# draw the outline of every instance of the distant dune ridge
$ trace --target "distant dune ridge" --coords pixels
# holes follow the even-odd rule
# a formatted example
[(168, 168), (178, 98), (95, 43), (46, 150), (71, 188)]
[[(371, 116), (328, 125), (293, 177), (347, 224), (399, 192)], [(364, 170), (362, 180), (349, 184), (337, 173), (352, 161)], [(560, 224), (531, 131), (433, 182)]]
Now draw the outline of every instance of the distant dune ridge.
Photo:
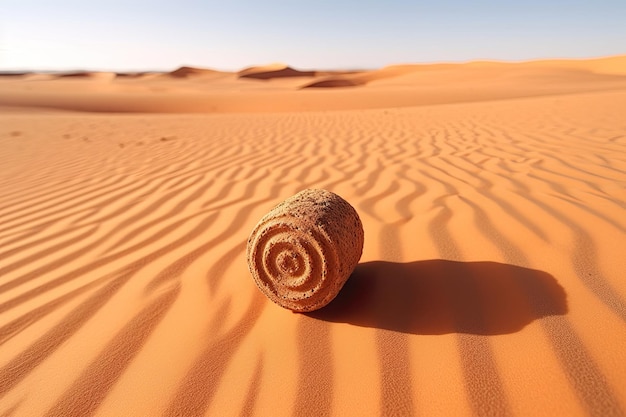
[(626, 85), (626, 55), (588, 60), (546, 60), (515, 63), (478, 61), (460, 64), (416, 64), (394, 65), (375, 70), (363, 71), (328, 71), (298, 70), (281, 63), (246, 68), (236, 73), (186, 66), (164, 74), (145, 73), (131, 74), (100, 73), (80, 71), (57, 74), (31, 74), (0, 76), (0, 106), (44, 108), (64, 110), (95, 112), (222, 113), (344, 110), (406, 107), (555, 95), (619, 89)]
[[(262, 80), (238, 74), (186, 66), (170, 73), (64, 75), (53, 72), (0, 76), (0, 416), (416, 416), (623, 416), (626, 412), (626, 282), (623, 277), (626, 231), (626, 58), (611, 57), (591, 60), (550, 60), (516, 63), (487, 62), (391, 66), (371, 71), (316, 71), (310, 76), (280, 67), (257, 67), (252, 73), (273, 75)], [(305, 189), (325, 189), (342, 197), (356, 209), (366, 237), (360, 261), (337, 297), (324, 308), (296, 315), (265, 298), (250, 275), (246, 254), (249, 234), (270, 208)], [(282, 254), (276, 258), (287, 272), (300, 267)], [(327, 88), (302, 88), (315, 83), (326, 83)], [(298, 76), (274, 77), (284, 71)], [(337, 257), (352, 253), (344, 247)]]
[(186, 78), (192, 76), (208, 75), (218, 73), (219, 71), (208, 69), (203, 69), (185, 66), (184, 66), (168, 73), (171, 76), (177, 78)]
[(286, 65), (280, 64), (273, 64), (273, 65), (262, 67), (252, 67), (242, 70), (237, 73), (240, 78), (249, 78), (265, 80), (270, 80), (275, 78), (294, 77), (311, 77), (317, 74), (313, 71), (302, 71), (294, 69)]

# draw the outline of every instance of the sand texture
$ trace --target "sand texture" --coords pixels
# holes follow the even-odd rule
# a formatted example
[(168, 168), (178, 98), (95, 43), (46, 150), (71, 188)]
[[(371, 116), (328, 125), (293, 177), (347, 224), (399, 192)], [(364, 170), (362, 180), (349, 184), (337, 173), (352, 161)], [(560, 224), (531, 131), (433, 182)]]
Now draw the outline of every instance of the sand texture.
[[(620, 416), (626, 411), (626, 59), (615, 57), (597, 60), (386, 67), (376, 71), (299, 73), (282, 65), (251, 68), (242, 75), (187, 67), (169, 74), (26, 74), (0, 77), (0, 415), (15, 416), (469, 416)], [(358, 212), (366, 237), (358, 266), (337, 297), (321, 310), (298, 315), (271, 302), (258, 289), (247, 268), (246, 243), (257, 222), (280, 202), (307, 188), (325, 189), (344, 197)], [(351, 87), (301, 88), (315, 82), (336, 80)]]
[(248, 240), (247, 251), (248, 266), (257, 285), (266, 296), (282, 307), (299, 312), (310, 312), (322, 308), (335, 298), (354, 270), (361, 256), (364, 242), (364, 234), (362, 224), (354, 208), (339, 196), (327, 190), (313, 189), (306, 189), (289, 198), (274, 208), (259, 221)]

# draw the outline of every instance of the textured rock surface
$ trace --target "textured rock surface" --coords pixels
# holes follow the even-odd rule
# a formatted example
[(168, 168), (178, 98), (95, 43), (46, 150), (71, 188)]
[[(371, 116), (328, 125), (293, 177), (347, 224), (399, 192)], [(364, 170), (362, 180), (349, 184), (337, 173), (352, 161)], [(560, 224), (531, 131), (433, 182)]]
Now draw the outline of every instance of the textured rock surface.
[(265, 295), (280, 306), (294, 311), (305, 312), (316, 310), (328, 304), (338, 293), (356, 266), (362, 254), (364, 235), (362, 224), (354, 208), (346, 201), (334, 193), (319, 189), (307, 189), (289, 198), (278, 205), (260, 220), (249, 237), (247, 247), (248, 266), (257, 285)]

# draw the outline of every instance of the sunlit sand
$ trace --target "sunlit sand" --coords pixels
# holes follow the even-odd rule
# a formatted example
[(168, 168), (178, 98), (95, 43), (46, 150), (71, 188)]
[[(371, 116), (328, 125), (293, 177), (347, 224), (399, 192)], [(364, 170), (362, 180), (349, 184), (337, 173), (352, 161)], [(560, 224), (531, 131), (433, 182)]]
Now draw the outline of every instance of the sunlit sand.
[[(320, 71), (273, 64), (232, 72), (186, 67), (167, 73), (28, 73), (0, 78), (0, 414), (19, 416), (237, 416), (517, 415), (616, 416), (626, 412), (626, 283), (624, 276), (626, 237), (626, 56), (596, 59), (389, 66), (378, 70)], [(358, 211), (366, 236), (360, 263), (337, 298), (321, 310), (304, 314), (293, 313), (272, 303), (258, 290), (246, 264), (246, 241), (257, 221), (280, 201), (306, 188), (323, 188), (341, 195)]]

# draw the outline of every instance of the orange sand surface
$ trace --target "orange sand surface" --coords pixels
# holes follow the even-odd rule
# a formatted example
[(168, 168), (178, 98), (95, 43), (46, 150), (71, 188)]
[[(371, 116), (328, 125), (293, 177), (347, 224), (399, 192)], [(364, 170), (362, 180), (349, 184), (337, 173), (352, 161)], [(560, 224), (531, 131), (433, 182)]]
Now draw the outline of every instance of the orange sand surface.
[[(304, 71), (277, 64), (232, 73), (186, 67), (164, 74), (75, 73), (0, 75), (0, 416), (324, 416), (417, 415), (618, 416), (626, 410), (626, 56), (591, 60), (390, 66), (376, 71)], [(338, 297), (326, 308), (304, 315), (277, 307), (259, 292), (248, 270), (245, 255), (247, 237), (258, 220), (276, 204), (304, 188), (330, 189), (350, 202), (359, 213), (366, 233), (362, 261)]]

